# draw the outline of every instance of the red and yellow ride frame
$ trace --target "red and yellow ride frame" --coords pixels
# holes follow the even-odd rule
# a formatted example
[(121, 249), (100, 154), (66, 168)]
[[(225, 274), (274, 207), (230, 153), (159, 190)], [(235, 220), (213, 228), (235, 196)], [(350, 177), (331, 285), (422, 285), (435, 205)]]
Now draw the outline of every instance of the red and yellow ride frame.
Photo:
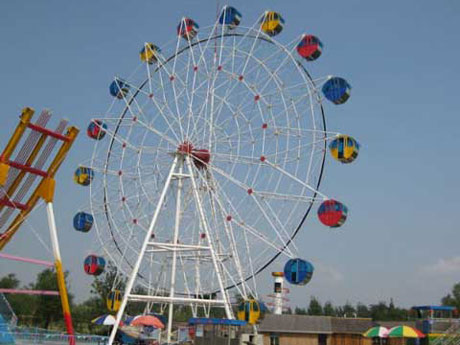
[[(34, 112), (32, 108), (24, 108), (20, 117), (20, 121), (0, 157), (0, 186), (5, 185), (11, 167), (20, 170), (17, 176), (5, 191), (6, 197), (0, 200), (0, 210), (4, 207), (11, 207), (17, 209), (19, 212), (14, 219), (8, 224), (6, 229), (0, 236), (0, 252), (19, 229), (29, 214), (33, 209), (39, 200), (42, 199), (47, 203), (52, 203), (54, 198), (55, 182), (54, 176), (66, 157), (68, 152), (72, 146), (79, 132), (77, 127), (69, 126), (65, 135), (51, 131), (44, 127), (39, 126), (31, 122)], [(55, 266), (60, 297), (67, 331), (70, 336), (70, 345), (75, 343), (72, 321), (69, 304), (68, 296), (61, 259), (58, 251), (55, 255)], [(30, 153), (24, 165), (10, 160), (12, 154), (26, 131), (27, 128), (42, 133), (35, 146)], [(39, 170), (32, 167), (32, 165), (39, 154), (45, 142), (48, 137), (52, 137), (57, 139), (62, 143), (46, 171)], [(41, 180), (25, 204), (17, 203), (8, 197), (12, 196), (21, 184), (26, 174), (36, 174)]]

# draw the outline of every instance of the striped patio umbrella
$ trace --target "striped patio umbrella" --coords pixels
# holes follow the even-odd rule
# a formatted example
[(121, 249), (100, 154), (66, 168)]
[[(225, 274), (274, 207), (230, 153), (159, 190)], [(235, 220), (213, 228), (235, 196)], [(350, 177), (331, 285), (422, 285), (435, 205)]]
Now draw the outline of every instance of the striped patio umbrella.
[(116, 320), (115, 317), (109, 314), (105, 315), (103, 315), (96, 318), (91, 321), (93, 323), (97, 325), (114, 325)]
[(364, 333), (363, 334), (364, 337), (373, 338), (375, 337), (384, 338), (388, 337), (389, 330), (386, 328), (381, 326), (377, 326), (371, 328)]
[(407, 326), (401, 325), (403, 326), (397, 326), (390, 329), (388, 335), (390, 337), (398, 337), (403, 338), (401, 337), (408, 338), (422, 338), (426, 336), (420, 331), (414, 328)]

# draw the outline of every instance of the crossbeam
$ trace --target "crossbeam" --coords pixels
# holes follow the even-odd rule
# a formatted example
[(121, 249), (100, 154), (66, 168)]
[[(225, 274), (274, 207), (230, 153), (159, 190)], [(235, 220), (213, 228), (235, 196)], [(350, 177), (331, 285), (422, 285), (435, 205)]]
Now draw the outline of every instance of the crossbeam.
[(216, 300), (206, 299), (192, 298), (180, 297), (174, 296), (176, 297), (160, 296), (153, 296), (133, 294), (129, 294), (127, 298), (131, 301), (138, 301), (153, 302), (164, 303), (183, 304), (197, 303), (199, 304), (222, 305), (226, 304), (224, 300)]
[(2, 198), (4, 199), (0, 199), (0, 206), (4, 206), (17, 209), (24, 211), (28, 210), (28, 206), (25, 204), (17, 202), (12, 201), (6, 198)]
[(48, 173), (45, 171), (31, 167), (32, 166), (22, 164), (14, 161), (9, 161), (8, 164), (9, 165), (14, 168), (33, 174), (44, 177), (48, 177)]
[(0, 288), (0, 293), (13, 294), (35, 295), (57, 296), (59, 296), (59, 292), (57, 291), (43, 290), (34, 290), (18, 289), (14, 289)]
[(9, 260), (24, 262), (33, 264), (46, 266), (49, 267), (54, 267), (54, 263), (42, 260), (27, 258), (16, 256), (4, 253), (0, 253), (0, 258), (6, 259)]
[(28, 127), (33, 130), (39, 132), (48, 136), (53, 137), (59, 140), (67, 142), (70, 142), (72, 139), (67, 136), (61, 134), (40, 126), (32, 123), (28, 123), (27, 127)]

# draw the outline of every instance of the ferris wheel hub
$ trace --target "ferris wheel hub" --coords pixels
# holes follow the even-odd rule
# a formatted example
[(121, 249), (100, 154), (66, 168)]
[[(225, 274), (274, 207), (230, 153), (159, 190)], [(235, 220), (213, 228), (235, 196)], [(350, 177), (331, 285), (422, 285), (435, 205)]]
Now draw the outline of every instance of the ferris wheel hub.
[(205, 168), (209, 163), (211, 159), (211, 154), (209, 150), (205, 149), (199, 149), (195, 148), (193, 144), (189, 141), (185, 141), (179, 145), (176, 153), (183, 156), (191, 156), (196, 167), (200, 169)]
[(191, 154), (194, 147), (193, 144), (188, 141), (184, 141), (183, 143), (178, 146), (178, 148), (177, 152), (180, 154), (188, 155)]

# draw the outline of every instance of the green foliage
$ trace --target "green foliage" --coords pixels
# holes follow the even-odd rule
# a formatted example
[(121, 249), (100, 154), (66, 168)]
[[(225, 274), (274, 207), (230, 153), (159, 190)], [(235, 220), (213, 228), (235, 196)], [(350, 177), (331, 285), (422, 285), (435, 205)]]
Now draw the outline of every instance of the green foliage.
[(355, 306), (348, 302), (342, 306), (335, 306), (328, 300), (323, 306), (316, 297), (311, 297), (309, 305), (307, 309), (296, 307), (293, 313), (300, 315), (318, 315), (340, 317), (352, 317), (371, 318), (376, 321), (400, 321), (408, 319), (408, 310), (401, 308), (395, 307), (392, 299), (388, 305), (386, 302), (381, 302), (367, 306), (361, 303), (359, 303)]
[[(34, 314), (36, 320), (39, 320), (39, 327), (48, 329), (51, 323), (63, 320), (62, 319), (62, 307), (60, 298), (56, 296), (49, 296), (41, 295), (37, 296), (35, 313)], [(45, 269), (37, 275), (35, 283), (30, 286), (31, 289), (38, 290), (58, 291), (58, 287), (55, 270), (51, 269)], [(69, 292), (69, 303), (72, 304), (73, 300), (73, 296)], [(68, 272), (65, 273), (65, 279), (68, 275)]]
[[(16, 314), (20, 319), (24, 321), (28, 320), (32, 320), (35, 312), (37, 296), (28, 295), (24, 295), (6, 294), (6, 297), (12, 308)], [(0, 278), (0, 288), (16, 289), (20, 288), (20, 282), (16, 275), (12, 273)]]
[(310, 300), (310, 303), (307, 311), (308, 315), (323, 315), (323, 309), (320, 303), (316, 298), (312, 296)]
[(453, 306), (457, 308), (457, 310), (460, 310), (460, 283), (458, 283), (453, 286), (451, 293), (448, 294), (441, 299), (441, 301), (442, 305), (447, 306)]
[(105, 304), (106, 306), (106, 299), (109, 293), (114, 289), (124, 291), (126, 284), (126, 278), (119, 274), (117, 267), (110, 262), (109, 262), (104, 271), (100, 276), (96, 276), (91, 286), (91, 294), (100, 298), (100, 300), (98, 304), (99, 310), (105, 309), (103, 310), (106, 311)]
[[(107, 326), (97, 326), (91, 323), (92, 319), (107, 313), (106, 302), (107, 294), (115, 288), (123, 291), (126, 285), (126, 279), (118, 274), (117, 269), (113, 264), (109, 263), (104, 273), (95, 278), (91, 286), (91, 297), (78, 305), (73, 305), (73, 296), (69, 293), (69, 300), (71, 304), (74, 326), (77, 332), (96, 334), (107, 334), (108, 330)], [(294, 314), (303, 315), (318, 315), (346, 317), (369, 317), (376, 321), (397, 321), (408, 320), (408, 310), (396, 306), (391, 298), (389, 303), (383, 301), (367, 306), (361, 303), (354, 306), (348, 302), (342, 306), (335, 306), (328, 300), (323, 306), (317, 298), (311, 297), (310, 302), (307, 308), (295, 307)], [(15, 295), (11, 294), (6, 296), (22, 325), (37, 325), (45, 328), (64, 329), (60, 299), (55, 296), (45, 296)], [(12, 273), (0, 278), (0, 288), (16, 289), (20, 288), (42, 290), (58, 290), (55, 270), (47, 269), (38, 274), (35, 282), (23, 287), (16, 275)], [(460, 310), (460, 283), (453, 285), (452, 292), (442, 298), (442, 304), (456, 307)], [(185, 322), (193, 315), (190, 306), (174, 306), (174, 320)], [(141, 314), (146, 308), (146, 303), (129, 303), (127, 313), (131, 315)], [(224, 317), (224, 310), (215, 308), (211, 312), (211, 317)], [(135, 294), (146, 294), (147, 292), (144, 288), (139, 286), (134, 289)], [(160, 312), (157, 305), (150, 310), (154, 312)], [(286, 314), (292, 314), (293, 310), (289, 307)], [(234, 297), (239, 301), (244, 300), (238, 295)], [(64, 275), (67, 280), (68, 272)], [(199, 316), (204, 316), (201, 312)]]
[(296, 307), (294, 313), (297, 315), (306, 315), (308, 314), (306, 309), (304, 308)]
[(335, 308), (330, 301), (328, 301), (324, 304), (323, 311), (323, 315), (328, 316), (334, 316), (336, 315), (336, 311)]
[(368, 307), (365, 305), (361, 303), (358, 303), (356, 307), (357, 316), (361, 318), (369, 318), (371, 315)]
[[(53, 326), (61, 328), (64, 326), (62, 314), (62, 308), (60, 298), (56, 296), (34, 295), (22, 295), (8, 294), (7, 299), (19, 319), (20, 324), (27, 325), (33, 325), (47, 329)], [(33, 290), (42, 290), (57, 291), (58, 289), (56, 274), (53, 269), (46, 269), (38, 273), (35, 282), (25, 286), (20, 286), (20, 282), (17, 278), (15, 274), (10, 274), (0, 279), (0, 287), (17, 289), (19, 288)], [(73, 296), (69, 293), (69, 303), (73, 302)], [(68, 272), (65, 272), (65, 279), (68, 275)]]

